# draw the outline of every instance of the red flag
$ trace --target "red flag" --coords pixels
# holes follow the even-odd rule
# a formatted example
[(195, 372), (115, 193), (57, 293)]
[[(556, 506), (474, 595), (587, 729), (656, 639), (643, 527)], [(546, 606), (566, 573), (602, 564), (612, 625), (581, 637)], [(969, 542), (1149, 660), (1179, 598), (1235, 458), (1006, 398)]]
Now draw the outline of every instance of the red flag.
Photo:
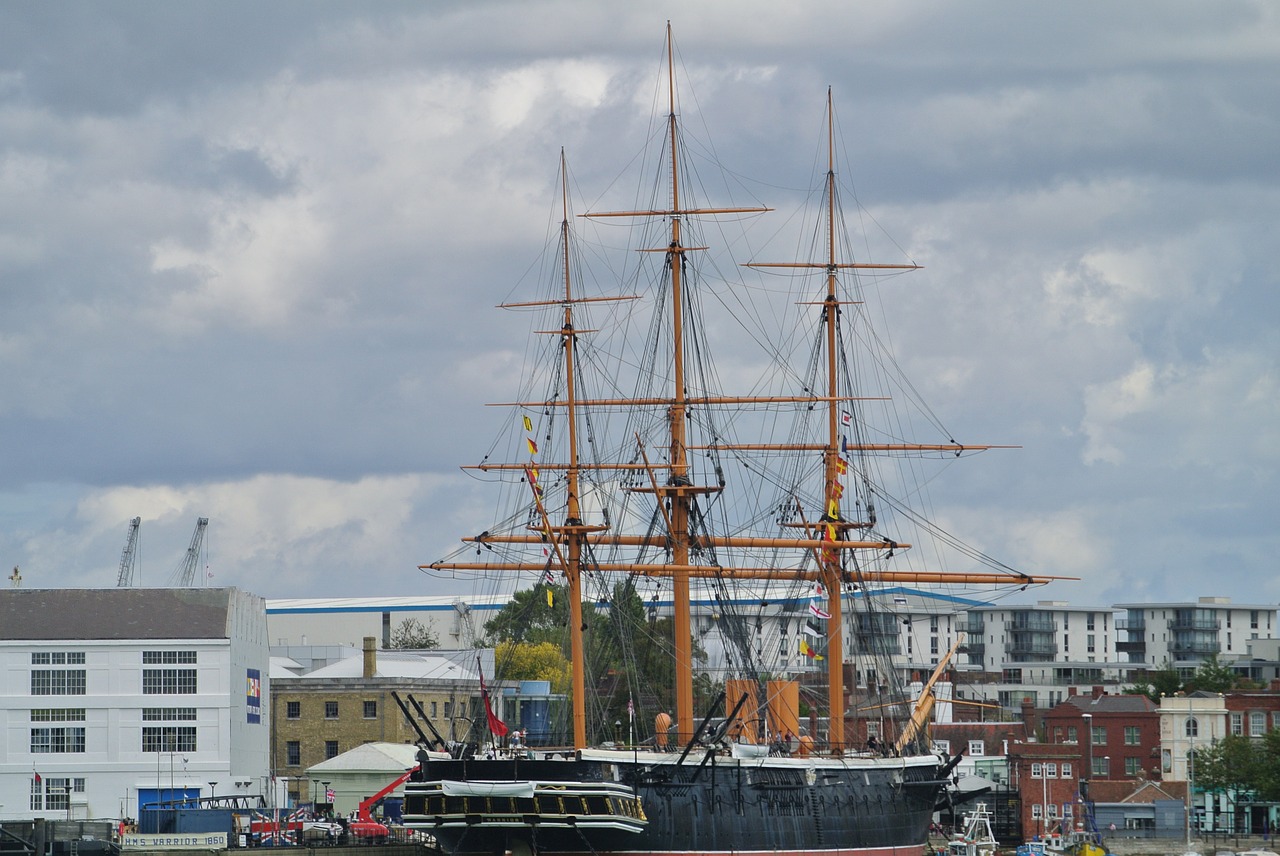
[(502, 720), (493, 711), (487, 691), (482, 671), (480, 671), (480, 687), (485, 709), (488, 727), (493, 734), (498, 737), (505, 736), (508, 732), (508, 728)]
[(37, 772), (33, 771), (34, 780), (37, 785), (39, 785), (42, 783), (42, 779), (41, 775)]

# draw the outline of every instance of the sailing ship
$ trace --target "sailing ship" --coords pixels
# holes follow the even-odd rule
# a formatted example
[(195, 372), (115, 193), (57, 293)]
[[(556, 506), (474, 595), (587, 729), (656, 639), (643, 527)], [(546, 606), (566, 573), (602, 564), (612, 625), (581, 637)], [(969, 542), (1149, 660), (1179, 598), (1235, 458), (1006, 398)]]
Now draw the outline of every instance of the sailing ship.
[[(551, 314), (539, 329), (550, 367), (531, 359), (524, 372), (529, 394), (512, 404), (507, 455), (489, 454), (475, 469), (512, 497), (511, 509), (447, 558), (421, 567), (432, 574), (490, 579), (519, 575), (567, 601), (570, 717), (561, 746), (551, 739), (452, 743), (448, 760), (422, 755), (421, 771), (405, 786), (404, 823), (427, 832), (450, 854), (918, 854), (941, 794), (958, 759), (933, 752), (927, 736), (932, 677), (900, 723), (873, 733), (846, 733), (853, 683), (880, 695), (894, 672), (857, 666), (875, 650), (845, 650), (846, 603), (860, 609), (883, 586), (942, 584), (1023, 586), (1048, 582), (999, 565), (962, 575), (901, 564), (913, 544), (893, 529), (895, 519), (927, 527), (898, 497), (905, 489), (882, 476), (884, 462), (957, 457), (991, 447), (897, 440), (900, 424), (878, 434), (864, 411), (910, 386), (871, 387), (845, 349), (860, 342), (885, 356), (884, 342), (853, 327), (865, 321), (857, 291), (865, 277), (896, 275), (919, 266), (851, 260), (842, 241), (835, 164), (835, 124), (828, 91), (820, 248), (814, 261), (753, 263), (756, 274), (786, 280), (774, 298), (809, 318), (810, 348), (793, 368), (769, 367), (748, 394), (721, 391), (709, 347), (727, 335), (702, 310), (713, 301), (727, 302), (730, 287), (705, 273), (703, 226), (766, 216), (767, 206), (695, 202), (676, 83), (676, 56), (669, 25), (665, 38), (664, 115), (655, 123), (660, 180), (650, 200), (634, 209), (573, 216), (563, 151), (551, 293), (504, 307)], [(590, 666), (601, 611), (616, 617), (649, 590), (670, 599), (670, 632), (663, 649), (674, 666), (674, 719), (659, 709), (652, 734), (621, 736), (619, 708), (600, 709), (601, 678)], [(625, 223), (636, 236), (635, 259), (658, 262), (651, 284), (637, 276), (624, 294), (588, 292), (573, 223)], [(748, 610), (763, 608), (793, 610), (807, 681), (808, 728), (801, 727), (795, 681), (778, 677), (776, 665), (762, 665)], [(710, 604), (736, 673), (710, 703), (698, 700), (691, 604), (695, 594)], [(765, 327), (787, 310), (761, 309), (753, 297), (739, 304)], [(624, 697), (629, 713), (647, 688), (633, 670)], [(769, 358), (788, 359), (794, 340), (765, 348)], [(496, 716), (474, 713), (478, 726), (505, 730)], [(647, 317), (637, 308), (647, 298), (656, 305)], [(814, 290), (791, 296), (792, 281)]]

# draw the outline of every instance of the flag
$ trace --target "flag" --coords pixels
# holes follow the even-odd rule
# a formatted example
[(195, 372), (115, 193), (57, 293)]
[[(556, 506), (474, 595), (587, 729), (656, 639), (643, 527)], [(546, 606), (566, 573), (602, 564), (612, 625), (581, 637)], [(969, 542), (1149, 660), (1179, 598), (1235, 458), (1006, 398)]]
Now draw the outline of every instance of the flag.
[(843, 497), (844, 487), (839, 481), (833, 481), (831, 484), (831, 492), (833, 497), (837, 500)]
[(825, 620), (830, 619), (831, 615), (820, 607), (815, 603), (811, 602), (809, 605), (809, 611), (818, 618)]
[(529, 451), (530, 455), (536, 455), (538, 451), (538, 448), (535, 442), (532, 438), (526, 438)]
[(524, 429), (527, 431), (532, 431), (532, 423), (530, 418), (526, 414), (523, 418)]
[(847, 426), (851, 425), (852, 418), (850, 412), (846, 410), (841, 412), (841, 422), (843, 426)]
[(34, 781), (36, 785), (40, 785), (42, 783), (42, 779), (41, 775), (37, 772), (33, 771)]
[(827, 511), (827, 515), (832, 519), (839, 519), (839, 506), (838, 501), (834, 498), (829, 500)]
[(490, 731), (497, 737), (505, 736), (508, 732), (508, 728), (492, 709), (490, 699), (486, 687), (482, 670), (479, 669), (479, 660), (477, 660), (479, 674), (480, 690), (485, 708), (487, 724)]
[(807, 620), (803, 631), (805, 634), (820, 638), (824, 635), (819, 627), (816, 626), (812, 620)]
[(837, 535), (836, 528), (832, 524), (828, 523), (826, 526), (826, 540), (833, 542), (837, 540)]
[(326, 788), (325, 795), (325, 801), (329, 803), (334, 803), (336, 794), (333, 788)]
[(633, 698), (629, 695), (627, 706), (628, 715), (630, 719), (634, 719), (635, 713)]
[(554, 608), (554, 598), (553, 591), (549, 586), (546, 590), (546, 601), (549, 608)]
[(847, 438), (842, 435), (841, 440), (841, 455), (848, 455), (848, 443)]
[(843, 458), (837, 457), (836, 462), (836, 469), (839, 474), (847, 474), (848, 464)]
[(815, 656), (815, 652), (802, 636), (799, 641), (799, 652), (807, 657), (812, 658)]

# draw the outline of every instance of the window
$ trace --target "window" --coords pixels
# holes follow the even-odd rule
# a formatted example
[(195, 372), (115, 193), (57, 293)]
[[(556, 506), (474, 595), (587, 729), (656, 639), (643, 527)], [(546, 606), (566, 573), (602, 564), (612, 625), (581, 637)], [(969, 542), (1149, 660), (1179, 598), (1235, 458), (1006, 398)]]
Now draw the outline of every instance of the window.
[(301, 762), (300, 754), (300, 741), (287, 741), (286, 746), (286, 766), (300, 766)]
[(1086, 628), (1089, 632), (1095, 630), (1095, 613), (1089, 612), (1091, 613), (1087, 613), (1086, 622)]
[(1050, 820), (1057, 819), (1058, 807), (1056, 803), (1051, 803), (1046, 806), (1047, 810), (1047, 819)]
[(300, 701), (288, 701), (286, 704), (286, 718), (292, 720), (300, 719)]
[(1057, 778), (1057, 766), (1056, 762), (1046, 762), (1044, 765), (1044, 778)]
[(193, 752), (197, 751), (196, 730), (195, 726), (144, 726), (142, 730), (142, 751), (159, 753), (164, 752)]
[(1073, 815), (1073, 804), (1069, 802), (1062, 805), (1062, 817), (1065, 819), (1070, 819)]
[(195, 651), (143, 651), (143, 665), (155, 665), (196, 664), (197, 660)]
[(443, 714), (445, 719), (451, 718), (453, 713), (453, 702), (443, 702)]
[(1232, 712), (1230, 715), (1230, 726), (1232, 735), (1239, 736), (1243, 736), (1243, 714), (1240, 712)]
[(1109, 757), (1096, 757), (1092, 759), (1092, 774), (1094, 777), (1105, 778), (1110, 775), (1109, 764)]
[(1078, 743), (1078, 730), (1077, 726), (1067, 726), (1067, 742), (1072, 743)]
[(339, 715), (338, 710), (338, 701), (325, 701), (325, 719), (337, 719)]
[(933, 740), (933, 752), (940, 753), (950, 756), (950, 740)]
[(1266, 716), (1264, 711), (1252, 711), (1249, 716), (1249, 737), (1261, 737), (1265, 733), (1266, 727)]
[(86, 695), (86, 671), (82, 669), (33, 669), (31, 673), (31, 694), (40, 696), (47, 695)]
[(1124, 726), (1124, 744), (1132, 746), (1140, 744), (1140, 732), (1141, 730), (1139, 726)]
[(430, 701), (430, 718), (434, 719), (438, 717), (437, 708), (437, 701)]
[(1031, 766), (1031, 777), (1034, 779), (1039, 779), (1044, 777), (1043, 766), (1041, 763), (1035, 762)]
[(1125, 774), (1130, 777), (1138, 775), (1141, 771), (1141, 759), (1137, 757), (1125, 757)]
[(142, 721), (196, 721), (196, 708), (190, 708), (165, 707), (166, 708), (143, 708), (142, 715)]
[(1107, 734), (1105, 726), (1095, 726), (1091, 726), (1091, 741), (1094, 746), (1101, 746), (1106, 744), (1107, 740)]
[(196, 694), (197, 690), (196, 669), (167, 669), (143, 669), (143, 694), (181, 694), (185, 695)]
[(33, 722), (80, 722), (85, 721), (85, 708), (67, 708), (65, 709), (31, 709), (29, 719)]
[(968, 752), (970, 756), (981, 756), (985, 755), (985, 742), (982, 740), (970, 740), (968, 743)]
[(37, 811), (43, 810), (66, 811), (70, 806), (70, 794), (75, 787), (75, 783), (79, 783), (81, 792), (83, 788), (83, 779), (74, 780), (65, 778), (42, 778), (39, 782), (32, 778), (30, 805), (32, 810)]
[(1185, 736), (1190, 737), (1194, 737), (1198, 736), (1198, 721), (1193, 717), (1189, 717), (1184, 724), (1184, 728)]
[(1032, 812), (1032, 820), (1039, 820), (1043, 815), (1043, 806), (1040, 804), (1034, 804), (1031, 806)]
[(1086, 637), (1086, 648), (1087, 652), (1091, 653), (1095, 652), (1095, 634), (1088, 634)]
[(82, 727), (38, 727), (30, 729), (30, 753), (35, 754), (72, 753), (82, 753), (86, 752), (85, 741), (86, 728)]
[(1061, 778), (1068, 779), (1072, 778), (1072, 765), (1068, 762), (1063, 762), (1061, 765)]
[(377, 701), (367, 700), (363, 702), (363, 718), (368, 719), (377, 719)]
[(325, 741), (325, 756), (326, 760), (336, 757), (339, 753), (338, 746), (338, 741), (334, 740)]
[(865, 724), (868, 737), (876, 737), (878, 740), (882, 735), (882, 723), (878, 721), (867, 721)]
[(32, 665), (82, 665), (86, 663), (84, 652), (32, 652), (31, 659)]

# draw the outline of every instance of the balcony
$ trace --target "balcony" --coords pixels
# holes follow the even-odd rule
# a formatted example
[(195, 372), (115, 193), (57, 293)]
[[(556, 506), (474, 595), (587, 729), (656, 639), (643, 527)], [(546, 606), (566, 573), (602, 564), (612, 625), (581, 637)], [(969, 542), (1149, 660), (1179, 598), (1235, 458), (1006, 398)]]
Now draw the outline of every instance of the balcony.
[(1146, 642), (1140, 639), (1135, 641), (1116, 641), (1115, 646), (1118, 653), (1145, 653)]
[(1221, 628), (1221, 621), (1214, 619), (1183, 617), (1176, 617), (1168, 621), (1168, 626), (1171, 631), (1178, 632), (1189, 632), (1196, 631), (1218, 633)]
[(1170, 653), (1177, 655), (1181, 658), (1191, 658), (1216, 655), (1221, 652), (1221, 644), (1216, 641), (1175, 641), (1169, 645)]
[(1013, 616), (1011, 621), (1006, 628), (1011, 631), (1025, 631), (1057, 633), (1057, 628), (1052, 616), (1038, 613), (1020, 613)]
[(1145, 632), (1145, 618), (1140, 617), (1135, 619), (1115, 619), (1114, 626), (1117, 631), (1134, 632)]

